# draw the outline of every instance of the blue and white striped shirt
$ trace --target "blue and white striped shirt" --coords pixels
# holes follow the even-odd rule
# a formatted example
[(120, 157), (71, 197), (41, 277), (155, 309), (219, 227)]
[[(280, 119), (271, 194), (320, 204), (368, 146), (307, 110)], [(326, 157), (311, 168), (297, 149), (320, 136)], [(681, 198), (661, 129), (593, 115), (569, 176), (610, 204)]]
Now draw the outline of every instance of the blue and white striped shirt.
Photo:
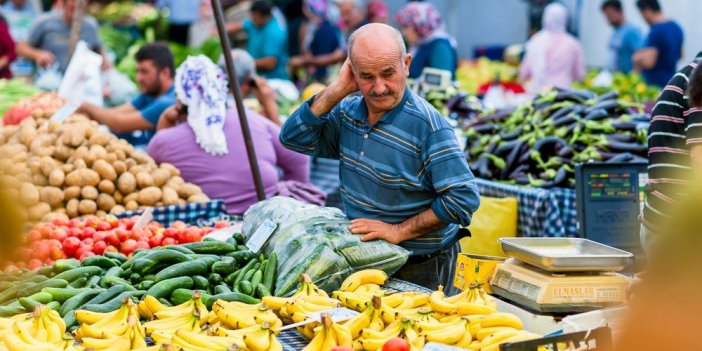
[(399, 105), (386, 113), (375, 125), (370, 126), (367, 121), (367, 108), (363, 98), (359, 96), (347, 97), (327, 114), (317, 117), (310, 110), (311, 99), (302, 105), (284, 124), (280, 136), (281, 143), (291, 149), (305, 154), (340, 160), (341, 197), (347, 216), (352, 219), (365, 218), (380, 220), (389, 223), (399, 223), (430, 208), (447, 226), (442, 229), (412, 240), (406, 241), (400, 244), (415, 255), (430, 254), (451, 244), (455, 238), (459, 225), (467, 226), (479, 205), (479, 195), (474, 177), (469, 168), (453, 130), (436, 109), (423, 99), (406, 88), (403, 98)]

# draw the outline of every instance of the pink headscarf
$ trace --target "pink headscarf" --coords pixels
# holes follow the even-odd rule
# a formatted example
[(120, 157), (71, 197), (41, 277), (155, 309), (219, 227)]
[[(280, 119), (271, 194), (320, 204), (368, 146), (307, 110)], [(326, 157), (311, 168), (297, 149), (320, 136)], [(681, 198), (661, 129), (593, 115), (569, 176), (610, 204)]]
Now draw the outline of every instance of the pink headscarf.
[(371, 0), (367, 5), (367, 17), (369, 21), (375, 18), (389, 18), (389, 10), (386, 4), (381, 0)]
[(437, 31), (442, 29), (443, 22), (440, 14), (436, 8), (431, 3), (419, 2), (413, 2), (408, 4), (396, 14), (396, 22), (404, 27), (412, 27), (419, 37), (420, 40), (422, 41), (428, 38)]

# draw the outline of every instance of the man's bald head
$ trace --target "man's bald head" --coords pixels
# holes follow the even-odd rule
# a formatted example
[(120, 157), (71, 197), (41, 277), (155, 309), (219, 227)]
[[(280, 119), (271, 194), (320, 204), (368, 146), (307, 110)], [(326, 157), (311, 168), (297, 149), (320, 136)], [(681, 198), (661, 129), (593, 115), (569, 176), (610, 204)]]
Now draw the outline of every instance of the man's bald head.
[(381, 55), (396, 54), (399, 60), (403, 60), (407, 53), (405, 45), (401, 33), (396, 29), (388, 25), (379, 23), (372, 23), (364, 26), (353, 32), (348, 41), (348, 48), (349, 58), (353, 65), (354, 59), (354, 52), (358, 55), (368, 58), (375, 57)]

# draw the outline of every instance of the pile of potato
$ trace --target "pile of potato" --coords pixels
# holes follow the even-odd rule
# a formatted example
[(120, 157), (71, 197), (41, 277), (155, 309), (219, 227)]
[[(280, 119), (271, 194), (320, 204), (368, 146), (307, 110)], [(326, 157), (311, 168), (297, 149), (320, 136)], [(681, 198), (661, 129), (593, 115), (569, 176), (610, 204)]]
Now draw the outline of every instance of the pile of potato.
[(32, 222), (51, 220), (55, 218), (74, 218), (86, 215), (102, 215), (156, 206), (184, 204), (188, 202), (201, 202), (209, 200), (197, 185), (186, 183), (180, 176), (180, 172), (172, 165), (164, 163), (158, 166), (146, 153), (134, 149), (132, 145), (107, 131), (100, 130), (97, 123), (80, 114), (75, 114), (62, 122), (47, 120), (48, 114), (37, 113), (31, 118), (27, 118), (16, 126), (5, 126), (0, 129), (0, 187), (22, 202), (26, 209), (26, 219)]

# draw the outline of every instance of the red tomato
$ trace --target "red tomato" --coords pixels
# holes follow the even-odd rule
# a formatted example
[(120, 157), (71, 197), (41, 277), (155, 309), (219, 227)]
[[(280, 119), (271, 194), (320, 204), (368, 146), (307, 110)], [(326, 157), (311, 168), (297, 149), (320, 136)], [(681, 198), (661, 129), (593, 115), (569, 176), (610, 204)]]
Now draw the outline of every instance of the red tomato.
[(136, 241), (141, 240), (147, 238), (146, 230), (144, 229), (133, 229), (130, 234), (129, 237), (131, 239), (138, 240)]
[(214, 228), (219, 229), (225, 228), (230, 226), (230, 223), (226, 221), (220, 221), (215, 224)]
[(41, 240), (42, 238), (42, 234), (37, 230), (31, 230), (27, 235), (27, 242), (30, 243)]
[(190, 227), (182, 234), (183, 240), (180, 241), (182, 242), (189, 243), (193, 242), (197, 242), (201, 240), (201, 232), (199, 228), (195, 227)]
[(107, 231), (111, 229), (112, 229), (112, 225), (109, 223), (105, 221), (101, 221), (97, 224), (96, 229), (98, 231)]
[(54, 247), (52, 249), (51, 248), (50, 259), (55, 261), (56, 260), (66, 258), (66, 256), (63, 250), (59, 247)]
[(162, 233), (165, 238), (176, 238), (178, 234), (178, 230), (177, 230), (173, 228), (166, 228)]
[(21, 269), (19, 270), (27, 268), (27, 264), (25, 262), (21, 261), (16, 263), (15, 264), (16, 268)]
[(408, 344), (404, 339), (397, 337), (396, 337), (389, 340), (383, 345), (382, 350), (383, 351), (409, 351), (410, 349)]
[(66, 230), (62, 228), (57, 228), (53, 230), (49, 237), (50, 239), (54, 239), (59, 241), (63, 241), (68, 235)]
[(93, 227), (87, 227), (81, 232), (80, 239), (83, 240), (87, 238), (92, 238), (96, 231)]
[(123, 242), (122, 242), (120, 246), (120, 250), (123, 254), (128, 255), (129, 255), (135, 251), (137, 247), (137, 241), (132, 239), (128, 239)]
[(19, 261), (27, 261), (31, 258), (32, 258), (33, 253), (33, 249), (25, 247), (25, 248), (18, 249), (16, 253), (18, 262)]
[(67, 236), (70, 237), (77, 237), (79, 238), (82, 232), (82, 229), (74, 228), (70, 228), (67, 232)]
[(105, 217), (105, 221), (112, 227), (110, 228), (117, 228), (119, 225), (120, 224), (119, 219), (118, 219), (113, 215), (109, 215)]
[(35, 258), (39, 258), (37, 259), (43, 260), (47, 259), (50, 256), (51, 250), (47, 242), (41, 241), (40, 242), (36, 242), (32, 244), (33, 256)]
[(150, 244), (148, 243), (149, 242), (144, 240), (141, 240), (137, 241), (137, 249), (150, 249)]
[(98, 231), (93, 235), (93, 239), (97, 242), (98, 241), (105, 241), (108, 235), (108, 232), (104, 231)]
[(98, 255), (103, 255), (107, 247), (107, 244), (103, 241), (96, 241), (93, 246), (93, 252)]
[(337, 346), (333, 348), (332, 347), (331, 351), (353, 351), (353, 349), (349, 347), (343, 346)]
[(114, 231), (112, 232), (116, 234), (118, 238), (118, 245), (119, 243), (119, 242), (123, 242), (129, 239), (130, 231), (127, 230), (123, 228), (118, 228), (113, 230)]
[(100, 221), (97, 217), (91, 216), (86, 219), (85, 224), (86, 228), (91, 228), (96, 229)]
[(76, 251), (74, 255), (75, 258), (81, 259), (81, 258), (84, 254), (88, 252), (92, 253), (92, 246), (82, 245)]
[(36, 258), (29, 260), (27, 267), (28, 268), (31, 270), (35, 270), (42, 267), (43, 266), (43, 262), (40, 260)]
[(171, 228), (178, 230), (183, 230), (187, 228), (187, 226), (184, 222), (180, 221), (176, 221), (172, 223), (170, 227)]
[(123, 218), (123, 222), (125, 229), (130, 230), (131, 230), (136, 222), (136, 217), (132, 217), (134, 218), (124, 219)]
[(112, 245), (108, 245), (105, 249), (103, 253), (104, 255), (104, 252), (119, 252), (119, 251), (116, 247)]
[(88, 257), (95, 256), (95, 253), (94, 253), (90, 251), (86, 251), (84, 252), (77, 258), (81, 261), (86, 258)]
[(41, 234), (42, 238), (49, 238), (49, 237), (53, 231), (52, 225), (48, 223), (44, 223), (46, 224), (41, 224), (37, 225), (37, 228), (38, 230)]
[(161, 241), (162, 246), (173, 245), (177, 244), (178, 243), (176, 240), (176, 239), (170, 237), (166, 237)]
[(87, 246), (93, 246), (95, 242), (96, 241), (92, 238), (86, 238), (82, 240), (82, 243)]
[(70, 257), (74, 256), (75, 252), (80, 248), (81, 242), (79, 238), (75, 237), (68, 237), (62, 242), (62, 246), (65, 254)]
[(152, 247), (156, 247), (161, 246), (162, 242), (164, 238), (163, 235), (159, 234), (156, 235), (152, 236), (148, 239), (148, 241), (150, 246)]
[(48, 239), (50, 240), (46, 240), (46, 242), (49, 246), (51, 248), (62, 248), (62, 244), (60, 241), (53, 239)]
[(105, 240), (109, 245), (115, 246), (119, 246), (120, 242), (119, 236), (113, 231), (114, 232), (111, 232), (107, 233)]
[(68, 226), (69, 222), (68, 220), (59, 218), (57, 218), (52, 221), (52, 223), (57, 227), (64, 227)]
[(70, 221), (69, 219), (68, 226), (70, 228), (79, 228), (80, 225), (84, 223), (79, 219), (71, 219)]

